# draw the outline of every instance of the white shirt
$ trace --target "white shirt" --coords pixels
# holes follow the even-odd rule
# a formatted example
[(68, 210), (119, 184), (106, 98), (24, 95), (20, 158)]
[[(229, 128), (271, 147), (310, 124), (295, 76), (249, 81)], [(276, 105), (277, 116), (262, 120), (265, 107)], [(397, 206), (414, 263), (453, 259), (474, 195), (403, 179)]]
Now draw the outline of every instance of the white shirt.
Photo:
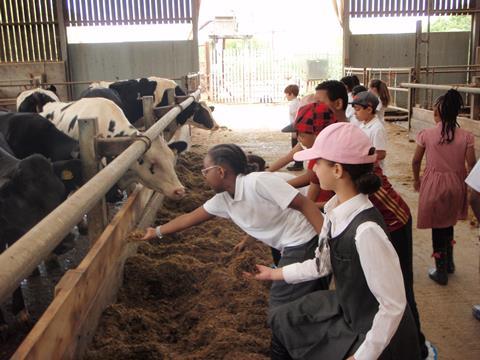
[[(373, 119), (367, 123), (362, 122), (359, 126), (363, 131), (367, 134), (376, 150), (380, 150), (387, 151), (387, 133), (384, 126), (376, 114)], [(383, 171), (385, 169), (385, 160), (380, 160), (379, 164)]]
[(290, 122), (292, 125), (295, 121), (296, 117), (296, 115), (300, 106), (300, 99), (297, 97), (296, 97), (289, 102), (289, 116)]
[(383, 124), (385, 124), (385, 119), (384, 121), (385, 113), (385, 108), (382, 103), (380, 98), (377, 99), (379, 99), (379, 103), (376, 109), (376, 114), (382, 123)]
[[(297, 177), (297, 176), (290, 173), (284, 172), (273, 172), (273, 174), (277, 176), (287, 182)], [(308, 192), (309, 185), (302, 187), (297, 189), (302, 195), (307, 196)]]
[[(360, 346), (354, 355), (356, 360), (377, 359), (389, 343), (400, 323), (406, 306), (406, 300), (402, 275), (398, 257), (394, 248), (384, 231), (377, 223), (368, 221), (362, 224), (357, 228), (355, 239), (356, 248), (359, 255), (360, 263), (370, 290), (380, 305), (373, 321), (371, 329), (367, 332), (365, 340)], [(331, 225), (331, 235), (335, 237), (341, 234), (355, 217), (361, 212), (374, 206), (366, 195), (360, 194), (339, 205), (337, 195), (328, 201), (325, 207), (325, 221), (319, 239), (320, 244), (325, 240), (328, 234), (328, 221)], [(297, 283), (315, 279), (331, 273), (329, 248), (327, 244), (320, 252), (318, 247), (315, 258), (283, 267), (283, 277), (287, 283)], [(319, 259), (318, 266), (316, 258)]]
[(282, 179), (270, 172), (256, 172), (246, 175), (237, 175), (234, 199), (227, 191), (217, 194), (203, 205), (204, 209), (210, 214), (230, 219), (245, 232), (251, 236), (276, 249), (282, 251), (284, 247), (301, 245), (308, 242), (316, 235), (316, 231), (302, 213), (288, 207), (294, 198), (298, 195), (299, 191), (288, 184)]
[(465, 180), (466, 183), (473, 189), (478, 192), (480, 192), (480, 159), (473, 168)]
[(353, 96), (351, 92), (349, 92), (348, 95), (348, 103), (347, 107), (345, 111), (345, 114), (347, 118), (350, 122), (350, 118), (355, 115), (355, 110), (351, 103), (353, 100)]

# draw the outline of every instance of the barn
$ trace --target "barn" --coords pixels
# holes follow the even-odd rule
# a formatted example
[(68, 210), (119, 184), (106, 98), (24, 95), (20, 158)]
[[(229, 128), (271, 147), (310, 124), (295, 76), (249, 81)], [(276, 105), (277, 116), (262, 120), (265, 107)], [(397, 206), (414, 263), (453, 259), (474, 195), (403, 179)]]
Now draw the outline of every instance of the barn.
[(0, 353), (0, 359), (435, 359), (477, 359), (479, 355), (480, 307), (478, 227), (480, 222), (480, 127), (480, 3), (472, 0), (302, 0), (296, 3), (243, 0), (0, 0)]

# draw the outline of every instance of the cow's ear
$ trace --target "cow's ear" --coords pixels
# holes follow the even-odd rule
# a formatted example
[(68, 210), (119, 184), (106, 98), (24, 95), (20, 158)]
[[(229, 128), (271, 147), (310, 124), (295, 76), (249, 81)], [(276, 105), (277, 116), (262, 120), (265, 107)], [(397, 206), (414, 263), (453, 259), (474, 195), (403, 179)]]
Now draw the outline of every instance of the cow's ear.
[(51, 86), (47, 87), (47, 90), (51, 91), (56, 94), (57, 92), (57, 90), (55, 86), (53, 85), (49, 85)]
[(211, 112), (213, 112), (215, 110), (215, 106), (209, 106)]

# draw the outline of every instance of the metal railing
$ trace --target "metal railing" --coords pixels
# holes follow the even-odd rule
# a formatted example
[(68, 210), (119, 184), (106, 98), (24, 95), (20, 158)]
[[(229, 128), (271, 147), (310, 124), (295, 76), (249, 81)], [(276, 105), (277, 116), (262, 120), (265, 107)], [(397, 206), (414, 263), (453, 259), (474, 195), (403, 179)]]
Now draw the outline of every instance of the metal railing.
[[(107, 192), (124, 174), (131, 166), (147, 149), (147, 143), (143, 141), (135, 141), (130, 146), (66, 200), (0, 255), (0, 303), (4, 302), (9, 295), (16, 289), (22, 280), (29, 276), (34, 269), (45, 259), (76, 224), (82, 219), (83, 215), (91, 210)], [(148, 137), (150, 141), (158, 137), (165, 128), (189, 105), (200, 96), (200, 90), (198, 89), (179, 105), (174, 107), (145, 132), (142, 137)]]

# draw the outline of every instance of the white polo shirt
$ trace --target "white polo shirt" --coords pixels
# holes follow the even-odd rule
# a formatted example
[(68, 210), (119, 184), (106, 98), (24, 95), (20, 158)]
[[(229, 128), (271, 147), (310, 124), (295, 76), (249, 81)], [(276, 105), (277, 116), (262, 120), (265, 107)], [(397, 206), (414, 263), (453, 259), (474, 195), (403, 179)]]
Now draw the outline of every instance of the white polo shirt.
[(272, 173), (266, 172), (256, 172), (246, 175), (237, 175), (234, 199), (227, 191), (217, 194), (203, 205), (204, 209), (210, 214), (221, 217), (230, 219), (245, 232), (269, 246), (281, 251), (286, 247), (301, 245), (308, 242), (316, 235), (316, 231), (302, 213), (288, 207), (299, 192), (282, 179)]
[[(372, 120), (367, 123), (362, 122), (359, 126), (363, 131), (367, 134), (376, 150), (382, 150), (387, 151), (387, 133), (384, 126), (379, 118), (376, 115)], [(384, 160), (380, 160), (379, 164), (383, 171), (385, 169)]]

